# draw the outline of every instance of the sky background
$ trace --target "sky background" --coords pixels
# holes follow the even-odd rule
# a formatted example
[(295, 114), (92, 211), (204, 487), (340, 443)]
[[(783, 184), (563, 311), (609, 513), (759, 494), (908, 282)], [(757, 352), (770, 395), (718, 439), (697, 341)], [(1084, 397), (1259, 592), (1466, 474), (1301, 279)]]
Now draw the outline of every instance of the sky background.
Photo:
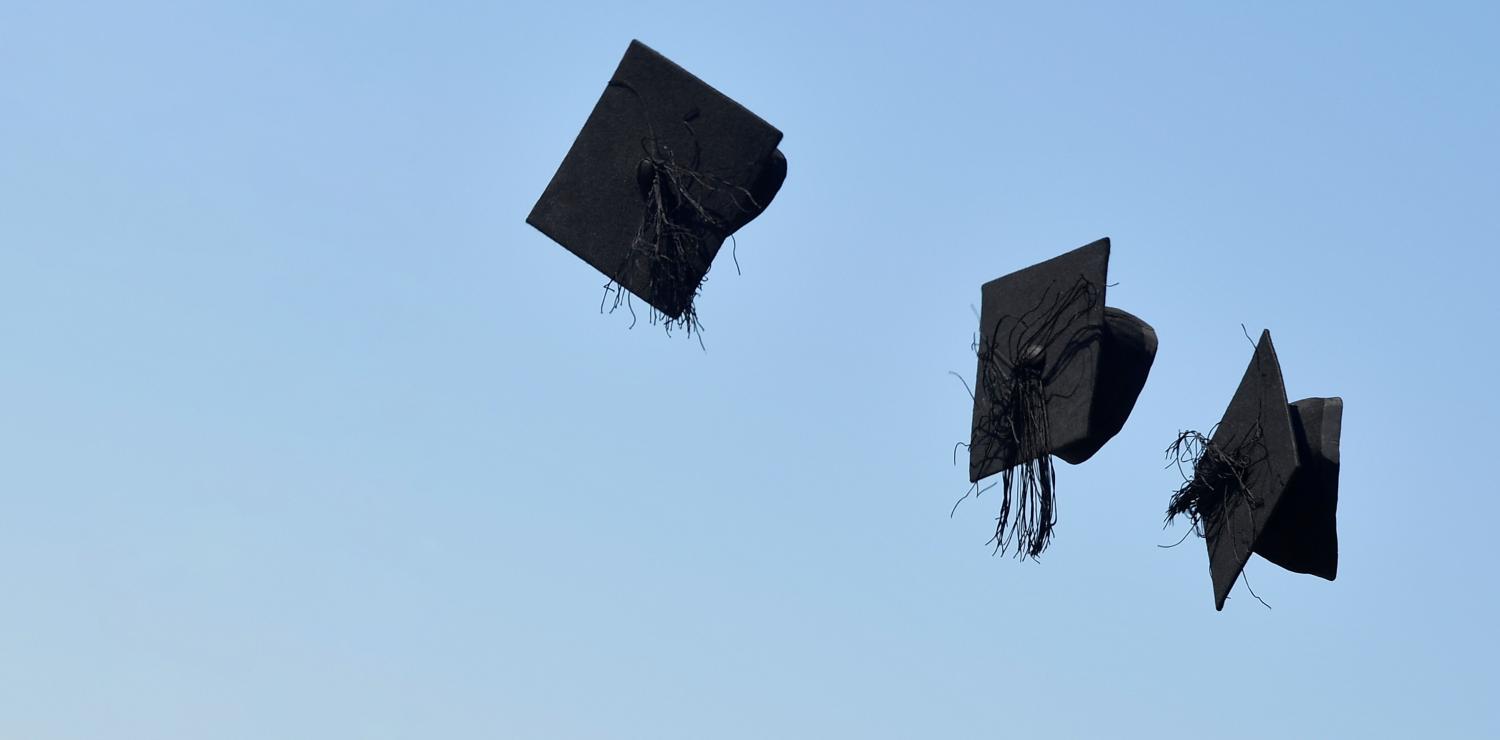
[[(1500, 735), (1495, 532), (1496, 233), (1500, 233), (1500, 6), (1490, 3), (1047, 4), (572, 3), (99, 3), (5, 0), (0, 22), (0, 737), (33, 740), (234, 740), (354, 738), (1489, 737)], [(771, 208), (737, 238), (742, 276), (721, 260), (699, 300), (707, 345), (598, 312), (604, 278), (523, 222), (633, 38), (641, 39), (782, 129), (790, 175)], [(1059, 466), (1060, 526), (1041, 564), (990, 556), (996, 496), (949, 508), (968, 485), (951, 447), (968, 436), (970, 400), (949, 370), (969, 377), (980, 284), (1106, 235), (1114, 240), (1108, 301), (1151, 322), (1161, 339), (1153, 373), (1125, 430), (1084, 466)], [(1176, 477), (1161, 455), (1178, 430), (1216, 423), (1252, 354), (1241, 327), (1272, 330), (1291, 397), (1343, 396), (1339, 579), (1333, 584), (1252, 559), (1247, 573), (1269, 612), (1239, 587), (1216, 614), (1202, 545), (1161, 524)]]

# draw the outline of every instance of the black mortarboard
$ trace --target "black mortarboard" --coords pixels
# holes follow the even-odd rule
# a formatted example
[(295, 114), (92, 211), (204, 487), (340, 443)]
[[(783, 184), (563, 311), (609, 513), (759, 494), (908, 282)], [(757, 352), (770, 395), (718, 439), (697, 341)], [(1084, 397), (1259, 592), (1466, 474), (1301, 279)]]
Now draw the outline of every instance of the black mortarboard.
[[(609, 277), (613, 283), (638, 296), (666, 318), (669, 330), (675, 323), (691, 331), (698, 328), (692, 302), (722, 242), (764, 210), (780, 188), (786, 173), (786, 161), (777, 148), (783, 134), (777, 129), (641, 42), (633, 40), (570, 150), (526, 221)], [(617, 292), (615, 306), (628, 298)]]
[[(1107, 238), (984, 284), (977, 350), (978, 358), (970, 448), (970, 482), (1003, 472), (1004, 499), (993, 543), (1002, 551), (1014, 542), (1018, 556), (1037, 557), (1047, 546), (1055, 519), (1052, 454), (1074, 465), (1087, 460), (1123, 427), (1149, 374), (1158, 344), (1154, 330), (1137, 316), (1104, 305), (1110, 244)], [(1019, 492), (1012, 485), (1019, 469)]]
[(1309, 398), (1288, 404), (1280, 366), (1268, 331), (1262, 333), (1250, 364), (1222, 419), (1208, 439), (1195, 432), (1184, 432), (1168, 450), (1169, 458), (1192, 463), (1192, 470), (1168, 507), (1168, 521), (1179, 514), (1189, 515), (1195, 530), (1206, 539), (1216, 608), (1220, 610), (1253, 551), (1289, 570), (1335, 579), (1337, 568), (1336, 506), (1342, 403), (1340, 398)]

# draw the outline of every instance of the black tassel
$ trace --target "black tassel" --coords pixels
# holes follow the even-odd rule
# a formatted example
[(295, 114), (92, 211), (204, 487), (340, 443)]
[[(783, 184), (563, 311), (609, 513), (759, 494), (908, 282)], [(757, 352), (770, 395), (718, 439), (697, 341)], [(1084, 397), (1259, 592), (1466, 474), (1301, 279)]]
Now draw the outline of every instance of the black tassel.
[(1172, 524), (1178, 516), (1186, 516), (1194, 532), (1201, 538), (1212, 534), (1217, 537), (1224, 526), (1233, 519), (1232, 514), (1241, 506), (1255, 507), (1260, 505), (1246, 483), (1247, 472), (1252, 462), (1253, 451), (1259, 446), (1262, 432), (1257, 424), (1247, 436), (1228, 448), (1214, 443), (1210, 438), (1194, 430), (1182, 431), (1165, 452), (1170, 464), (1176, 464), (1184, 481), (1170, 499), (1165, 518), (1166, 525)]
[(1050, 449), (1045, 392), (1040, 369), (1040, 348), (1033, 348), (1032, 361), (1017, 367), (1007, 376), (991, 372), (992, 383), (981, 384), (981, 391), (991, 395), (990, 417), (981, 420), (981, 427), (996, 430), (1004, 449), (1013, 451), (1012, 459), (1025, 461), (1005, 468), (1002, 474), (1002, 503), (992, 543), (1000, 552), (1007, 552), (1013, 543), (1018, 556), (1038, 557), (1050, 543), (1056, 519), (1055, 478)]
[[(663, 324), (668, 334), (675, 328), (681, 328), (690, 336), (703, 330), (694, 303), (709, 270), (714, 253), (711, 240), (728, 232), (728, 220), (760, 208), (749, 190), (727, 179), (699, 170), (700, 153), (692, 123), (699, 113), (695, 110), (687, 112), (681, 123), (694, 143), (694, 153), (681, 162), (671, 148), (658, 140), (647, 121), (648, 136), (642, 140), (643, 155), (636, 173), (646, 203), (642, 223), (633, 239), (621, 275), (645, 274), (649, 280), (647, 293), (668, 310), (662, 311), (652, 306), (649, 317), (652, 324)], [(613, 292), (612, 313), (624, 304), (635, 316), (629, 293), (615, 280), (605, 286), (606, 301)], [(626, 83), (613, 80), (610, 84), (627, 90), (639, 97), (639, 93)]]

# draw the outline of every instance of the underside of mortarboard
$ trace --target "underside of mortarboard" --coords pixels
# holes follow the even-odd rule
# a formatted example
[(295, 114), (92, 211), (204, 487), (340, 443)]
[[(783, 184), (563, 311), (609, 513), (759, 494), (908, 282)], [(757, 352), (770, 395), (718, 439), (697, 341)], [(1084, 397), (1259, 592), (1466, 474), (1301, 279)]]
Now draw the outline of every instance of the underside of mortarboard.
[(1054, 489), (1051, 460), (1053, 455), (1075, 464), (1087, 460), (1123, 427), (1144, 385), (1155, 356), (1157, 341), (1153, 328), (1133, 315), (1104, 305), (1111, 242), (1106, 238), (984, 284), (976, 351), (978, 359), (969, 450), (971, 483), (998, 473), (1004, 474), (1002, 512), (996, 532), (996, 546), (1008, 547), (1006, 524), (1015, 523), (1017, 553), (1034, 557), (1045, 549), (1055, 512), (1052, 505)]
[[(774, 127), (641, 42), (633, 41), (560, 166), (526, 221), (610, 278), (611, 289), (622, 288), (645, 301), (672, 325), (697, 328), (693, 301), (723, 241), (762, 212), (778, 192), (786, 173), (786, 160), (777, 149), (783, 134)], [(625, 294), (616, 292), (618, 306)]]

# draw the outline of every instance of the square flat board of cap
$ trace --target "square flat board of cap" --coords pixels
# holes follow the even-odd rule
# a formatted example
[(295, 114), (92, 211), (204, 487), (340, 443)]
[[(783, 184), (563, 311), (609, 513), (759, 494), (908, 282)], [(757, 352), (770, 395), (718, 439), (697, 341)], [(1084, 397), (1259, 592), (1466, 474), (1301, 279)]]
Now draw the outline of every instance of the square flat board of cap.
[(982, 285), (979, 362), (971, 439), (970, 478), (973, 482), (1024, 462), (1012, 449), (995, 448), (980, 437), (981, 421), (995, 412), (996, 400), (983, 390), (992, 380), (988, 374), (1022, 366), (1028, 353), (1041, 361), (1050, 448), (1055, 451), (1091, 439), (1093, 397), (1100, 366), (1100, 346), (1105, 324), (1105, 294), (1110, 242), (1105, 238)]
[(1225, 504), (1220, 523), (1206, 532), (1216, 609), (1220, 610), (1253, 551), (1256, 540), (1269, 521), (1299, 466), (1299, 456), (1283, 379), (1270, 334), (1267, 330), (1260, 337), (1250, 363), (1223, 417), (1214, 432), (1211, 444), (1219, 449), (1245, 455), (1248, 461), (1244, 474), (1244, 484), (1250, 500), (1233, 500)]
[(776, 152), (782, 133), (753, 113), (639, 41), (633, 41), (566, 156), (527, 218), (528, 223), (663, 313), (675, 318), (685, 310), (680, 297), (657, 288), (648, 268), (631, 264), (631, 250), (645, 223), (648, 187), (641, 180), (642, 161), (667, 158), (724, 186), (699, 190), (705, 209), (731, 227), (703, 235), (703, 263), (684, 279), (695, 289), (734, 223), (745, 221), (743, 193), (756, 188), (765, 169), (785, 166)]

